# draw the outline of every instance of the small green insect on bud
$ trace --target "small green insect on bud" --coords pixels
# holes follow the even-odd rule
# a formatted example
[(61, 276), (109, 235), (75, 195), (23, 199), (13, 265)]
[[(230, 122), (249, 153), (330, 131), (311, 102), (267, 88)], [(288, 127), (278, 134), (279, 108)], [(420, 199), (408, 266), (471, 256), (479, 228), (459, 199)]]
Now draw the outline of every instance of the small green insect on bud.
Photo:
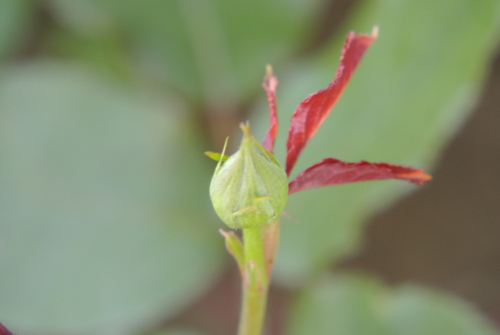
[(252, 135), (248, 124), (242, 124), (243, 138), (239, 150), (224, 162), (224, 151), (221, 156), (210, 185), (210, 197), (215, 210), (221, 220), (231, 228), (248, 228), (261, 226), (277, 220), (281, 215), (286, 205), (288, 196), (288, 184), (286, 174), (272, 153), (264, 149)]

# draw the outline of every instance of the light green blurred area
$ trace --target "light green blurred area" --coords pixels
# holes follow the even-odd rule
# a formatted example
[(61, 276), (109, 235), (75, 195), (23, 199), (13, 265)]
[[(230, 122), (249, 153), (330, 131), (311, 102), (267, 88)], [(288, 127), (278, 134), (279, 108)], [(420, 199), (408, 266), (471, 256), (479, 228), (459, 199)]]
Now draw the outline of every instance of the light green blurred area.
[[(331, 82), (346, 31), (370, 32), (374, 24), (380, 26), (380, 37), (369, 50), (338, 105), (300, 158), (293, 174), (329, 155), (346, 161), (372, 160), (430, 168), (441, 148), (473, 105), (498, 39), (499, 2), (467, 0), (423, 1), (376, 0), (359, 2), (341, 28), (324, 46), (301, 58), (295, 56), (315, 35), (327, 1), (285, 0), (270, 1), (190, 0), (166, 1), (71, 0), (19, 1), (1, 0), (0, 5), (0, 307), (0, 321), (19, 334), (141, 334), (185, 309), (214, 283), (228, 259), (217, 231), (220, 227), (208, 200), (208, 187), (214, 164), (201, 154), (205, 149), (218, 150), (207, 136), (209, 125), (200, 123), (214, 112), (232, 114), (250, 104), (255, 131), (262, 137), (267, 126), (267, 112), (260, 87), (265, 64), (272, 63), (279, 80), (278, 101), (281, 125), (276, 151), (282, 162), (289, 116), (301, 99)], [(403, 289), (393, 292), (367, 280), (349, 279), (319, 281), (332, 263), (356, 247), (367, 215), (415, 187), (393, 181), (350, 185), (306, 191), (291, 197), (287, 212), (301, 223), (282, 222), (282, 243), (275, 274), (277, 284), (301, 290), (301, 297), (294, 302), (290, 334), (332, 334), (336, 326), (340, 334), (358, 333), (405, 334), (411, 324), (412, 334), (438, 334), (435, 329), (455, 329), (454, 334), (494, 334), (477, 313), (456, 299), (437, 296), (421, 289)], [(347, 312), (345, 323), (331, 317), (338, 310)]]
[[(70, 334), (94, 325), (122, 333), (117, 327), (126, 329), (176, 311), (210, 284), (220, 267), (221, 248), (208, 202), (196, 186), (206, 184), (209, 176), (201, 156), (190, 142), (188, 125), (181, 115), (185, 107), (174, 99), (156, 100), (120, 88), (114, 83), (90, 72), (82, 66), (60, 62), (37, 62), (7, 70), (0, 81), (1, 147), (2, 250), (1, 315), (9, 321), (34, 330), (47, 329)], [(122, 325), (126, 319), (131, 319), (129, 324)]]
[(415, 286), (408, 285), (390, 291), (378, 282), (370, 278), (342, 275), (330, 277), (321, 278), (314, 287), (302, 295), (292, 314), (288, 335), (313, 334), (341, 334), (345, 335), (368, 334), (393, 335), (400, 334), (410, 335), (423, 334), (429, 335), (450, 334), (462, 335), (487, 334), (498, 334), (494, 326), (486, 323), (479, 317), (475, 315), (476, 311), (458, 299)]

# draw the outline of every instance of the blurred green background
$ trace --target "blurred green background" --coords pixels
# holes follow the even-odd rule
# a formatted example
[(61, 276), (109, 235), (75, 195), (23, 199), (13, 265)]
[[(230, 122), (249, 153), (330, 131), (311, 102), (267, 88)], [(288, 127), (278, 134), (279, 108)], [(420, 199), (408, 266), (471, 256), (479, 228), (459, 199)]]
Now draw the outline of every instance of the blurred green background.
[[(495, 0), (251, 0), (0, 0), (0, 321), (16, 333), (39, 335), (115, 334), (119, 335), (234, 334), (238, 315), (239, 285), (233, 262), (226, 253), (217, 229), (222, 228), (209, 203), (208, 186), (215, 164), (201, 154), (206, 150), (220, 151), (223, 139), (230, 134), (233, 147), (238, 141), (237, 123), (250, 118), (256, 137), (263, 138), (267, 126), (268, 112), (261, 84), (266, 64), (272, 64), (280, 82), (277, 99), (281, 126), (275, 151), (282, 162), (288, 121), (296, 105), (309, 94), (327, 86), (333, 77), (347, 31), (368, 32), (378, 24), (380, 36), (368, 51), (338, 105), (301, 156), (294, 174), (328, 156), (348, 161), (366, 160), (411, 165), (431, 171), (447, 144), (482, 97), (494, 99), (496, 90), (481, 94), (486, 78), (495, 78), (490, 69), (499, 38), (500, 2)], [(479, 156), (464, 156), (460, 146), (453, 157), (467, 157), (437, 171), (434, 180), (391, 210), (395, 201), (418, 188), (396, 181), (361, 183), (305, 191), (291, 196), (287, 212), (300, 223), (283, 218), (281, 246), (273, 278), (266, 334), (499, 334), (493, 323), (500, 312), (500, 266), (496, 265), (500, 252), (495, 246), (500, 234), (494, 227), (498, 220), (498, 150), (484, 152), (492, 160), (483, 167)], [(469, 153), (498, 148), (498, 117), (470, 136)], [(376, 212), (364, 248), (360, 250), (369, 218)], [(457, 264), (446, 272), (435, 271), (445, 264)], [(490, 277), (480, 277), (485, 266), (490, 268)], [(499, 102), (491, 102), (492, 110), (498, 111)], [(443, 213), (456, 212), (455, 219)]]

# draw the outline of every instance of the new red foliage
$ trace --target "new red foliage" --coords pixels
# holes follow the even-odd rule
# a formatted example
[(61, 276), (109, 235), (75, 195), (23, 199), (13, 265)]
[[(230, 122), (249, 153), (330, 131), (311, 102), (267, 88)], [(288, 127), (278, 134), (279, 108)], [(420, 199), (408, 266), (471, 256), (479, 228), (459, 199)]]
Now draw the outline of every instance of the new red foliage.
[(349, 33), (343, 48), (339, 66), (332, 82), (327, 88), (312, 94), (299, 104), (292, 116), (287, 142), (286, 172), (289, 175), (299, 156), (308, 141), (316, 132), (340, 97), (356, 68), (364, 53), (377, 36), (377, 30), (375, 27), (371, 35), (361, 34), (357, 35), (353, 32)]
[(432, 178), (422, 170), (416, 169), (409, 167), (395, 165), (391, 165), (386, 163), (371, 163), (364, 161), (353, 163), (345, 162), (332, 158), (326, 158), (320, 162), (311, 166), (302, 172), (289, 183), (289, 194), (299, 191), (312, 188), (362, 181), (388, 179), (396, 179), (405, 180), (420, 185)]
[(0, 323), (0, 335), (14, 335), (14, 334), (10, 332), (7, 328)]
[(274, 145), (277, 132), (278, 128), (277, 111), (276, 104), (276, 89), (278, 82), (277, 78), (273, 75), (271, 66), (267, 66), (267, 73), (263, 83), (263, 86), (266, 92), (269, 106), (270, 114), (270, 127), (263, 142), (263, 146), (267, 151), (273, 152)]
[[(356, 35), (353, 31), (348, 34), (334, 79), (328, 87), (313, 94), (300, 103), (292, 116), (287, 142), (286, 173), (289, 175), (304, 147), (328, 115), (335, 104), (338, 100), (365, 52), (378, 35), (375, 27), (370, 35), (362, 34)], [(326, 158), (320, 162), (307, 168), (289, 183), (289, 194), (306, 189), (353, 182), (386, 179), (396, 179), (405, 180), (420, 185), (432, 178), (422, 170), (384, 163), (371, 163), (364, 161), (353, 163), (340, 161), (334, 158)], [(271, 68), (268, 67), (263, 86), (267, 94), (270, 113), (270, 128), (263, 143), (263, 147), (272, 152), (278, 127), (277, 113), (275, 97), (276, 93), (277, 80), (272, 73)]]

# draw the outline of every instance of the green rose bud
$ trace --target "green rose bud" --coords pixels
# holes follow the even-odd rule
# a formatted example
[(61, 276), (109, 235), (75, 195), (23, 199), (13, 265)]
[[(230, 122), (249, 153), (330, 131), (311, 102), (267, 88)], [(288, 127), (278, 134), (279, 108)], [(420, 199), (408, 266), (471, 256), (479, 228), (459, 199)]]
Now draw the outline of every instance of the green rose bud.
[(244, 135), (239, 150), (224, 162), (224, 151), (221, 156), (210, 185), (210, 197), (215, 210), (221, 220), (231, 228), (247, 228), (261, 226), (272, 222), (280, 217), (286, 205), (288, 196), (288, 186), (287, 177), (283, 169), (277, 161), (273, 154), (261, 147), (257, 140), (251, 135), (249, 124), (240, 125)]

